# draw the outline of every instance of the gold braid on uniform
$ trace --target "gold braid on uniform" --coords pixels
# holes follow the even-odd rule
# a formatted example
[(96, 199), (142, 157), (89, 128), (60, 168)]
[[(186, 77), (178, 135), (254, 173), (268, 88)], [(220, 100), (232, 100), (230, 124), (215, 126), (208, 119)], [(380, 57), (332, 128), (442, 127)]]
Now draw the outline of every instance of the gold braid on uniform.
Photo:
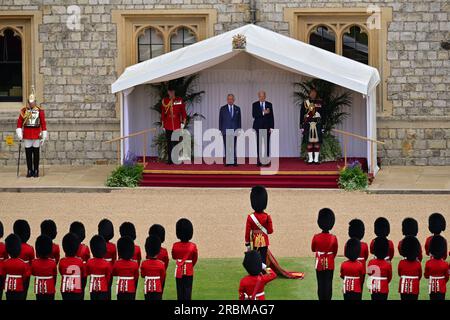
[(21, 117), (23, 118), (24, 122), (28, 120), (31, 116), (32, 115), (30, 111), (33, 109), (43, 110), (42, 109), (42, 107), (37, 105), (30, 109), (26, 107), (22, 108), (21, 113)]
[(165, 104), (164, 102), (164, 98), (162, 101), (162, 104), (164, 108), (164, 112), (166, 115), (171, 108), (172, 108), (173, 104), (173, 99), (171, 99), (170, 98), (169, 103)]

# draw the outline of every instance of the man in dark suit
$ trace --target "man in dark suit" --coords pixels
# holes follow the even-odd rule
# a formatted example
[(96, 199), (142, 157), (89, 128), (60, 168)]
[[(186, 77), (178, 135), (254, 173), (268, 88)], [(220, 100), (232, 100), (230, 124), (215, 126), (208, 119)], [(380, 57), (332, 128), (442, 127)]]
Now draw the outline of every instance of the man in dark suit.
[[(237, 166), (236, 143), (236, 137), (235, 132), (237, 129), (241, 129), (241, 116), (240, 107), (234, 105), (235, 98), (233, 94), (227, 94), (227, 104), (220, 108), (219, 119), (219, 129), (222, 133), (224, 142), (225, 152), (225, 165), (232, 165)], [(227, 135), (229, 136), (228, 140), (231, 141), (227, 144)], [(230, 143), (234, 140), (234, 144)]]
[[(273, 107), (271, 102), (266, 101), (266, 95), (265, 91), (258, 91), (258, 101), (254, 102), (252, 106), (252, 115), (254, 119), (253, 128), (256, 132), (257, 140), (257, 162), (258, 166), (262, 166), (261, 160), (260, 147), (263, 140), (266, 148), (262, 152), (262, 157), (269, 157), (270, 141), (270, 136), (271, 132), (274, 128), (274, 124)], [(259, 132), (260, 129), (267, 130), (267, 131), (264, 135), (264, 132)]]

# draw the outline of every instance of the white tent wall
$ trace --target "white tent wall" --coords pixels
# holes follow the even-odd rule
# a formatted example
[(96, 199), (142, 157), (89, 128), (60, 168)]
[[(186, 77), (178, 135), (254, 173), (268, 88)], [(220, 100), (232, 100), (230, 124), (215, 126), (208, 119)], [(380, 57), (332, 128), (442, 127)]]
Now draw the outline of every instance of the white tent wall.
[[(218, 127), (219, 108), (226, 103), (226, 93), (233, 93), (236, 97), (236, 105), (241, 106), (242, 118), (242, 127), (246, 129), (252, 127), (252, 118), (251, 105), (257, 98), (257, 90), (265, 90), (267, 94), (267, 100), (272, 102), (274, 106), (275, 127), (280, 129), (280, 157), (297, 157), (300, 153), (299, 117), (300, 109), (294, 102), (294, 82), (305, 80), (302, 76), (276, 67), (244, 53), (242, 53), (230, 59), (200, 72), (200, 76), (195, 84), (196, 90), (205, 90), (201, 102), (192, 106), (192, 110), (204, 114), (203, 130)], [(154, 126), (154, 121), (159, 121), (158, 114), (150, 109), (157, 99), (156, 92), (148, 85), (139, 85), (131, 93), (125, 96), (124, 110), (127, 114), (124, 118), (124, 128), (129, 128), (125, 134), (140, 131)], [(365, 136), (367, 133), (366, 102), (360, 93), (352, 92), (353, 104), (348, 110), (350, 115), (339, 128), (340, 129)], [(367, 146), (365, 142), (352, 139), (349, 139), (348, 156), (367, 157)], [(142, 155), (142, 136), (129, 139), (128, 145), (124, 144), (125, 154), (129, 151), (137, 155)], [(154, 156), (158, 153), (156, 148), (152, 147), (147, 154)], [(150, 133), (148, 141), (153, 141), (154, 134)], [(339, 140), (343, 141), (343, 137), (339, 136)]]

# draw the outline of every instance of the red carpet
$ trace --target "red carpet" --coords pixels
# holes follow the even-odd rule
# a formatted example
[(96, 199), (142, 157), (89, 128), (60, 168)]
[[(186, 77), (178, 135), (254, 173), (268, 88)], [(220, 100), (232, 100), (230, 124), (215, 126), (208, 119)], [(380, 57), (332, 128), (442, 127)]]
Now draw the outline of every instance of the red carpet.
[[(315, 165), (310, 165), (298, 158), (280, 158), (278, 171), (268, 173), (261, 173), (261, 168), (253, 164), (243, 164), (236, 167), (231, 165), (227, 167), (221, 164), (192, 164), (170, 165), (158, 162), (155, 158), (147, 158), (147, 164), (145, 168), (143, 178), (140, 184), (142, 186), (179, 187), (250, 187), (259, 184), (267, 187), (284, 188), (337, 188), (338, 170), (344, 165), (343, 161), (335, 162), (331, 162)], [(363, 165), (363, 167), (367, 167), (365, 159), (357, 158)], [(348, 159), (349, 163), (355, 159)]]

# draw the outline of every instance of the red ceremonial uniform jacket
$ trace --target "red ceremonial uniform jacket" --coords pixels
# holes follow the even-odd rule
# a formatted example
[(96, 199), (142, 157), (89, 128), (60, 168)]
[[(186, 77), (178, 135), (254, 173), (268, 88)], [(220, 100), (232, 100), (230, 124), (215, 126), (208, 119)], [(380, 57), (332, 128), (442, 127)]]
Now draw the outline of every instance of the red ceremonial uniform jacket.
[[(430, 236), (426, 239), (425, 244), (425, 252), (427, 256), (430, 256), (429, 248), (430, 246), (431, 240), (433, 237), (434, 236)], [(447, 241), (445, 243), (445, 254), (443, 258), (445, 260), (446, 260), (448, 256)]]
[[(393, 259), (395, 253), (395, 249), (394, 244), (392, 240), (388, 240), (388, 246), (389, 244), (388, 251), (388, 256), (385, 258), (390, 261)], [(374, 254), (374, 240), (376, 239), (373, 239), (370, 244), (370, 253), (373, 254)]]
[(34, 291), (35, 294), (55, 294), (55, 288), (57, 273), (57, 265), (54, 259), (46, 258), (37, 258), (32, 261), (31, 268), (31, 273), (34, 277), (35, 282)]
[(113, 276), (117, 276), (116, 291), (118, 293), (135, 293), (136, 291), (139, 275), (139, 266), (137, 262), (132, 260), (126, 260), (120, 259), (115, 262), (113, 269)]
[[(161, 261), (164, 263), (165, 267), (166, 271), (167, 270), (169, 263), (169, 257), (167, 248), (161, 247), (160, 253), (157, 255), (156, 259)], [(146, 254), (146, 259), (150, 259), (152, 258), (147, 255)]]
[(239, 287), (239, 300), (265, 300), (265, 294), (264, 290), (267, 283), (275, 279), (278, 276), (269, 268), (267, 268), (267, 273), (258, 275), (257, 276), (249, 275), (246, 276), (241, 279)]
[(138, 265), (140, 265), (142, 258), (141, 250), (139, 246), (137, 245), (135, 245), (134, 253), (133, 256), (132, 260), (136, 262), (137, 262)]
[(370, 260), (367, 267), (367, 273), (370, 277), (369, 282), (369, 290), (371, 294), (374, 293), (389, 294), (389, 284), (392, 279), (392, 264), (388, 261), (384, 259), (379, 259), (375, 258)]
[(398, 275), (400, 276), (399, 289), (399, 293), (404, 294), (411, 294), (415, 295), (419, 294), (419, 288), (420, 280), (422, 276), (422, 267), (420, 262), (416, 260), (417, 261), (411, 261), (404, 259), (399, 262), (398, 269)]
[(338, 244), (337, 237), (334, 235), (326, 232), (322, 232), (317, 234), (313, 237), (311, 245), (311, 249), (315, 254), (315, 269), (318, 271), (331, 270), (335, 270), (335, 265), (334, 261), (337, 254), (338, 248)]
[[(2, 269), (3, 263), (8, 257), (8, 253), (7, 255), (5, 244), (2, 242), (0, 242), (0, 278), (2, 274)], [(4, 289), (2, 288), (4, 287), (0, 286), (0, 291)]]
[(172, 258), (175, 260), (176, 264), (175, 274), (176, 278), (181, 278), (184, 276), (194, 276), (194, 267), (198, 259), (198, 252), (196, 244), (192, 242), (182, 242), (180, 241), (173, 244), (172, 251)]
[(112, 267), (117, 259), (117, 251), (116, 246), (115, 244), (111, 242), (107, 242), (106, 245), (106, 254), (104, 258), (107, 262), (108, 261)]
[(161, 120), (163, 127), (167, 130), (174, 131), (181, 128), (181, 124), (185, 121), (187, 116), (186, 111), (185, 105), (182, 99), (178, 97), (174, 97), (172, 104), (170, 99), (167, 97), (162, 100), (161, 113)]
[[(364, 275), (366, 272), (366, 263), (369, 255), (369, 251), (368, 246), (366, 242), (361, 241), (361, 247), (360, 254), (357, 260), (358, 261), (363, 265), (364, 269)], [(345, 248), (344, 246), (344, 250), (345, 252)]]
[(36, 105), (33, 109), (33, 113), (38, 113), (39, 121), (40, 125), (38, 126), (27, 126), (24, 122), (24, 117), (26, 113), (27, 109), (31, 109), (27, 107), (22, 108), (17, 121), (17, 128), (22, 128), (23, 130), (23, 139), (28, 139), (35, 140), (40, 138), (40, 135), (41, 131), (45, 131), (47, 130), (44, 110), (37, 106)]
[(3, 262), (3, 265), (1, 269), (1, 276), (5, 277), (5, 282), (4, 287), (5, 291), (18, 292), (23, 292), (25, 289), (25, 281), (27, 281), (31, 275), (30, 264), (26, 263), (20, 258), (9, 258)]
[(53, 259), (57, 265), (60, 259), (60, 248), (58, 244), (53, 243), (52, 246), (52, 252), (50, 258)]
[(112, 268), (110, 263), (104, 259), (100, 258), (92, 258), (87, 261), (86, 266), (86, 275), (90, 276), (89, 287), (89, 292), (109, 292), (109, 285), (111, 278)]
[(445, 260), (441, 259), (436, 259), (432, 258), (426, 262), (425, 266), (424, 277), (429, 280), (429, 293), (446, 293), (446, 285), (449, 279), (449, 264)]
[(144, 278), (144, 293), (146, 294), (150, 292), (163, 292), (166, 274), (166, 267), (163, 261), (159, 260), (156, 258), (151, 258), (142, 262), (141, 269), (141, 277)]
[(65, 257), (60, 260), (58, 267), (59, 272), (61, 275), (61, 293), (81, 293), (83, 289), (82, 286), (82, 280), (86, 278), (86, 267), (84, 262), (78, 257)]
[[(423, 252), (421, 244), (420, 246), (418, 258), (419, 261), (422, 261), (423, 259)], [(402, 241), (401, 239), (398, 244), (398, 247), (397, 248), (400, 255), (401, 255), (401, 251)]]
[(21, 252), (19, 256), (19, 258), (30, 265), (35, 257), (35, 253), (34, 248), (30, 245), (26, 243), (22, 243), (21, 246)]
[[(252, 213), (261, 226), (265, 228), (266, 232), (263, 232), (252, 219), (252, 215), (248, 215), (246, 223), (245, 238), (245, 242), (248, 243), (253, 242), (254, 248), (265, 247), (269, 246), (269, 239), (268, 235), (273, 233), (273, 225), (272, 220), (270, 215), (264, 212), (260, 213)], [(253, 235), (251, 238), (251, 232)]]
[(354, 261), (346, 260), (341, 265), (340, 272), (340, 276), (343, 280), (343, 293), (351, 292), (360, 293), (362, 292), (363, 279), (365, 275), (365, 269), (362, 263), (358, 261)]
[(82, 243), (81, 243), (78, 248), (76, 256), (83, 260), (82, 261), (86, 263), (90, 258), (90, 250), (88, 246)]

